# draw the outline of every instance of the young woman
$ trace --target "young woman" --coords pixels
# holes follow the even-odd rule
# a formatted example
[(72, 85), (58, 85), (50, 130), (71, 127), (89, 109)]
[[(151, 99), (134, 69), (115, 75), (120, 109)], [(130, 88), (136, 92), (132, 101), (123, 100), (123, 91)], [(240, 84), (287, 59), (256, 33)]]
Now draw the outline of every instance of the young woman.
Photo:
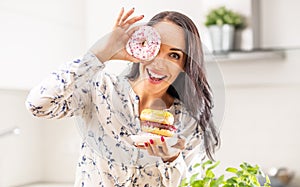
[[(128, 28), (133, 24), (141, 20), (143, 16), (132, 16), (134, 8), (125, 14), (122, 8), (113, 30), (105, 39), (99, 41), (80, 59), (66, 63), (39, 85), (32, 89), (26, 101), (26, 106), (35, 116), (49, 118), (58, 118), (76, 116), (81, 134), (83, 138), (76, 176), (75, 186), (106, 186), (178, 186), (183, 178), (190, 172), (193, 162), (199, 162), (205, 155), (212, 159), (215, 148), (219, 145), (218, 132), (212, 121), (212, 94), (206, 78), (200, 38), (198, 31), (194, 23), (186, 16), (178, 12), (166, 11), (155, 15), (147, 24), (155, 29), (161, 37), (161, 43), (159, 51), (156, 57), (149, 61), (142, 61), (129, 55), (124, 48), (130, 36), (140, 27)], [(162, 136), (159, 144), (150, 138), (142, 147), (137, 147), (130, 136), (141, 133), (140, 122), (140, 114), (143, 109), (157, 107), (168, 110), (174, 115), (175, 121), (177, 143), (172, 143)], [(131, 71), (125, 76), (116, 76), (105, 72), (105, 61), (118, 59), (132, 61)]]

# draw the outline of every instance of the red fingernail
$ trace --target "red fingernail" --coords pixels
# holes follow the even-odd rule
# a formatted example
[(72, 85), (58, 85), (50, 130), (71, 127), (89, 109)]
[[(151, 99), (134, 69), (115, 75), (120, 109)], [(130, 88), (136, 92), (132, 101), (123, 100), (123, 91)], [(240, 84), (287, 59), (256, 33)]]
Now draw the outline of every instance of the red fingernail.
[(144, 143), (145, 147), (148, 147), (148, 143), (146, 142)]
[(163, 136), (161, 136), (161, 141), (164, 142), (165, 140)]
[(151, 139), (149, 140), (151, 144), (154, 144), (154, 141)]

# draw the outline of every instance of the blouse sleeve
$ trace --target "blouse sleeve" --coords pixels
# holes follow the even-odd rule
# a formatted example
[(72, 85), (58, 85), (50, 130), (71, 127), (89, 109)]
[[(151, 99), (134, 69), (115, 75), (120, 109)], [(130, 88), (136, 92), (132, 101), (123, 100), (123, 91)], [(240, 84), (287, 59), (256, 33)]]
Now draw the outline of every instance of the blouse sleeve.
[(100, 70), (104, 68), (104, 64), (98, 60), (96, 56), (90, 52), (86, 53), (82, 59), (78, 59), (70, 62), (65, 63), (56, 71), (50, 74), (46, 79), (36, 86), (30, 91), (25, 103), (27, 108), (34, 116), (48, 118), (55, 118), (70, 117), (74, 115), (81, 114), (85, 109), (85, 108), (91, 100), (91, 94), (90, 90), (92, 82), (92, 78), (95, 73)]
[(192, 117), (188, 117), (184, 119), (185, 126), (179, 134), (185, 138), (186, 138), (186, 144), (185, 148), (173, 162), (161, 163), (158, 167), (163, 179), (162, 181), (165, 186), (179, 186), (181, 180), (190, 175), (189, 173), (192, 172), (192, 167), (196, 162), (200, 163), (204, 159), (205, 155), (203, 138), (201, 129), (200, 132), (196, 127), (196, 122)]

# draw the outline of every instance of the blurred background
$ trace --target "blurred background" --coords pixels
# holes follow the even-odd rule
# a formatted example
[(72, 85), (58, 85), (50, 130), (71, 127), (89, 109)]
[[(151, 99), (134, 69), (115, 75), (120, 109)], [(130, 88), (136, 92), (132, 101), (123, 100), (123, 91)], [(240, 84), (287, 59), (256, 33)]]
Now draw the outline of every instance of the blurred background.
[[(207, 68), (213, 67), (215, 71), (208, 71), (210, 77), (222, 84), (220, 92), (216, 92), (216, 122), (220, 126), (222, 143), (216, 154), (216, 160), (221, 160), (220, 171), (229, 166), (237, 166), (244, 161), (261, 166), (270, 175), (276, 175), (276, 171), (292, 171), (295, 175), (289, 183), (279, 182), (277, 186), (300, 186), (300, 166), (299, 162), (300, 152), (300, 97), (300, 36), (300, 1), (296, 0), (201, 0), (189, 2), (180, 0), (149, 1), (143, 0), (117, 0), (111, 1), (89, 0), (0, 0), (0, 103), (1, 124), (0, 129), (0, 187), (25, 186), (72, 186), (80, 147), (80, 137), (74, 119), (46, 120), (33, 118), (25, 108), (25, 101), (28, 91), (62, 63), (82, 56), (94, 42), (110, 31), (122, 6), (128, 9), (135, 7), (137, 15), (141, 14), (145, 15), (144, 21), (148, 21), (154, 14), (166, 10), (177, 10), (187, 15), (197, 24), (203, 43), (211, 62)], [(209, 26), (205, 24), (207, 16), (211, 10), (223, 6), (242, 15), (245, 25), (235, 30), (233, 48), (219, 51), (215, 50)], [(112, 66), (113, 71), (119, 71), (118, 66)]]

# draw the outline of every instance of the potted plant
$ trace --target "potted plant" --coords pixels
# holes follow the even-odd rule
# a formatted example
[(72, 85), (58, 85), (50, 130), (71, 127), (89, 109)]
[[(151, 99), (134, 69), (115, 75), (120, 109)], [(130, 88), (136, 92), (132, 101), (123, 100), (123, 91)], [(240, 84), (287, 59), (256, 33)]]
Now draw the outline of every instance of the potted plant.
[[(202, 164), (197, 164), (193, 167), (201, 167), (203, 175), (200, 178), (199, 175), (201, 173), (196, 173), (189, 178), (185, 178), (181, 183), (179, 187), (236, 187), (271, 187), (271, 183), (269, 177), (262, 172), (259, 166), (253, 166), (245, 162), (241, 164), (239, 170), (238, 168), (230, 167), (225, 170), (233, 176), (225, 178), (225, 175), (217, 176), (212, 170), (217, 167), (220, 162), (212, 162), (210, 159)], [(261, 179), (265, 179), (265, 180), (261, 186)]]
[(241, 27), (245, 24), (244, 23), (242, 15), (238, 13), (228, 9), (224, 6), (223, 6), (210, 10), (206, 17), (206, 19), (205, 24), (208, 28), (212, 43), (212, 48), (214, 52), (227, 52), (233, 49), (234, 38), (235, 30), (240, 27)]

